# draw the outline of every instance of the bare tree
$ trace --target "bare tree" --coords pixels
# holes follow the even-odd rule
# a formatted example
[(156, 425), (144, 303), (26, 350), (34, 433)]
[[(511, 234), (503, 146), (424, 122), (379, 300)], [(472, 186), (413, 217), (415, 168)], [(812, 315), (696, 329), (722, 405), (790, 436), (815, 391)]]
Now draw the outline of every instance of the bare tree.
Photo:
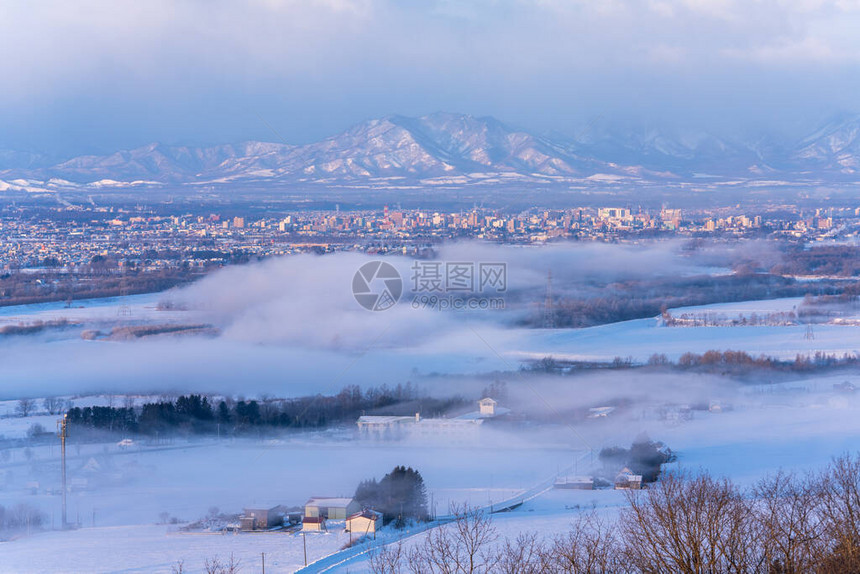
[(402, 542), (399, 541), (396, 545), (390, 545), (381, 547), (371, 552), (369, 556), (369, 560), (370, 570), (372, 574), (401, 574), (403, 571), (401, 560), (402, 561), (404, 554)]
[(819, 485), (808, 479), (802, 480), (793, 475), (780, 471), (775, 475), (762, 480), (753, 488), (752, 495), (754, 502), (755, 534), (769, 572), (776, 574), (800, 574), (814, 571), (822, 553), (822, 525), (819, 512), (820, 508)]
[(16, 407), (16, 414), (21, 417), (26, 417), (33, 413), (36, 406), (34, 399), (20, 399)]
[(42, 425), (38, 423), (34, 423), (28, 428), (27, 433), (28, 438), (31, 440), (35, 439), (46, 432)]
[(62, 399), (55, 397), (48, 397), (43, 400), (43, 406), (47, 412), (51, 415), (56, 415), (61, 413), (63, 409), (64, 403)]
[(860, 572), (860, 454), (850, 458), (847, 454), (834, 460), (829, 467), (819, 478), (819, 494), (821, 506), (822, 525), (828, 552), (819, 571), (824, 574), (853, 573)]
[(454, 519), (452, 523), (429, 530), (422, 544), (411, 549), (407, 555), (408, 570), (414, 574), (480, 574), (493, 572), (498, 559), (490, 551), (490, 546), (497, 540), (498, 536), (489, 516), (479, 509), (464, 506), (454, 508)]
[(554, 556), (545, 547), (534, 533), (522, 533), (514, 541), (506, 540), (503, 546), (498, 551), (498, 561), (495, 567), (495, 571), (504, 574), (542, 574), (557, 571), (551, 568)]
[(672, 572), (682, 574), (745, 573), (761, 571), (763, 559), (755, 550), (756, 543), (752, 527), (751, 510), (737, 488), (728, 479), (716, 480), (705, 474), (690, 478), (682, 475), (669, 474), (648, 491), (628, 491), (629, 507), (621, 511), (620, 520), (626, 558), (633, 569), (648, 573)]
[(223, 574), (224, 568), (217, 556), (210, 558), (204, 558), (204, 571), (208, 574)]
[(631, 571), (624, 559), (625, 554), (617, 534), (615, 524), (602, 520), (595, 512), (580, 516), (574, 521), (569, 532), (556, 537), (550, 550), (552, 562), (557, 571), (569, 574), (613, 574)]
[(204, 571), (208, 574), (237, 574), (239, 571), (239, 567), (240, 561), (235, 559), (233, 554), (231, 553), (228, 562), (223, 562), (216, 556), (212, 558), (204, 558)]

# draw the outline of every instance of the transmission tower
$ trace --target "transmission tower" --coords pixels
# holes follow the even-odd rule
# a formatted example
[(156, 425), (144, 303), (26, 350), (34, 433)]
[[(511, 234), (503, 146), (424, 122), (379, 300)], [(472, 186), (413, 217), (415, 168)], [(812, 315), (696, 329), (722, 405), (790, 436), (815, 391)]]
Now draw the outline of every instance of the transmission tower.
[(127, 298), (129, 294), (127, 275), (127, 271), (128, 263), (126, 259), (121, 262), (122, 267), (122, 271), (120, 285), (120, 301), (121, 303), (117, 311), (117, 316), (124, 319), (131, 316), (131, 310), (127, 303)]
[(68, 436), (68, 415), (64, 414), (63, 418), (57, 422), (58, 428), (58, 435), (61, 441), (61, 464), (62, 486), (62, 504), (61, 527), (63, 529), (67, 528), (67, 485), (66, 462), (66, 440)]
[(812, 324), (807, 324), (804, 339), (809, 340), (814, 340), (815, 338), (814, 332)]
[(543, 324), (544, 328), (555, 328), (555, 314), (553, 305), (552, 284), (552, 278), (551, 269), (550, 269), (547, 276), (546, 295), (545, 294)]

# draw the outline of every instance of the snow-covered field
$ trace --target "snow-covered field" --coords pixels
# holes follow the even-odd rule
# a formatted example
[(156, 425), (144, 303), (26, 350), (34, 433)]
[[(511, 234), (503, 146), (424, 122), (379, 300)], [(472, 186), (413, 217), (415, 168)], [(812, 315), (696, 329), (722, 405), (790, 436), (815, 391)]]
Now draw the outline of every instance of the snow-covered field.
[[(92, 525), (94, 511), (96, 525), (125, 525), (157, 522), (162, 511), (182, 520), (202, 519), (213, 505), (225, 512), (239, 513), (243, 507), (302, 506), (311, 496), (351, 496), (360, 480), (380, 477), (399, 463), (421, 469), (439, 512), (445, 511), (450, 501), (482, 504), (507, 498), (570, 463), (577, 454), (573, 449), (526, 443), (511, 436), (507, 446), (493, 442), (482, 447), (424, 446), (403, 443), (373, 444), (316, 434), (305, 437), (266, 441), (223, 441), (175, 442), (156, 447), (142, 446), (122, 448), (112, 443), (69, 448), (69, 481), (80, 485), (69, 498), (69, 515), (86, 525)], [(60, 491), (59, 447), (30, 447), (29, 458), (19, 450), (1, 468), (6, 469), (5, 484), (0, 480), (0, 504), (8, 506), (22, 499), (41, 508), (58, 523), (59, 496), (51, 493)], [(28, 485), (38, 481), (38, 494), (29, 494)]]
[(204, 561), (216, 559), (223, 563), (229, 561), (231, 554), (238, 564), (240, 572), (260, 572), (265, 558), (266, 572), (277, 573), (293, 572), (304, 565), (304, 543), (306, 543), (308, 561), (311, 562), (338, 550), (349, 542), (349, 534), (339, 530), (329, 533), (310, 533), (304, 541), (301, 534), (292, 533), (194, 534), (177, 532), (175, 527), (160, 525), (144, 524), (131, 526), (83, 528), (77, 530), (47, 532), (9, 542), (0, 542), (0, 571), (11, 573), (78, 573), (91, 572), (172, 574), (181, 562), (183, 572), (194, 574), (204, 572)]
[(18, 306), (0, 307), (0, 326), (6, 325), (25, 324), (41, 321), (45, 322), (65, 320), (74, 323), (113, 323), (128, 319), (136, 321), (170, 322), (194, 316), (187, 311), (157, 309), (160, 294), (144, 294), (121, 297), (114, 297), (73, 301), (70, 305), (62, 302), (53, 302)]
[(671, 308), (670, 312), (674, 315), (680, 315), (686, 313), (695, 313), (700, 314), (713, 312), (733, 316), (750, 315), (754, 313), (759, 315), (774, 313), (797, 311), (803, 301), (803, 297), (792, 297), (767, 300), (758, 300), (683, 307)]
[(654, 353), (663, 353), (671, 360), (676, 360), (685, 352), (702, 353), (709, 350), (734, 350), (745, 351), (756, 357), (762, 354), (790, 361), (798, 355), (810, 356), (818, 352), (840, 356), (860, 352), (860, 326), (846, 325), (815, 325), (812, 339), (808, 337), (806, 326), (713, 326), (689, 328), (662, 327), (658, 319), (640, 319), (577, 330), (562, 330), (519, 333), (518, 341), (498, 341), (499, 346), (506, 346), (512, 359), (537, 359), (548, 356), (563, 360), (608, 362), (617, 357), (625, 358), (630, 357), (636, 362), (644, 362)]
[[(515, 405), (550, 410), (579, 406), (594, 407), (617, 395), (634, 399), (634, 406), (582, 424), (488, 432), (477, 445), (356, 442), (349, 431), (288, 435), (270, 440), (186, 440), (120, 447), (116, 441), (70, 447), (69, 517), (83, 526), (72, 532), (49, 531), (59, 520), (59, 472), (57, 443), (7, 449), (0, 460), (0, 506), (26, 502), (49, 516), (48, 529), (0, 544), (0, 572), (168, 572), (181, 559), (187, 572), (200, 572), (204, 558), (236, 556), (248, 572), (257, 571), (261, 552), (266, 554), (267, 572), (291, 572), (303, 564), (302, 538), (290, 534), (198, 535), (175, 533), (175, 527), (157, 524), (163, 512), (182, 521), (201, 518), (214, 506), (230, 514), (250, 506), (300, 506), (311, 496), (351, 495), (360, 480), (380, 476), (399, 463), (419, 468), (440, 513), (453, 501), (481, 505), (511, 497), (569, 465), (588, 447), (627, 445), (642, 431), (679, 453), (678, 467), (709, 470), (747, 484), (782, 467), (799, 470), (820, 468), (835, 455), (860, 450), (860, 396), (836, 391), (832, 385), (848, 381), (860, 387), (860, 373), (851, 371), (748, 386), (714, 376), (603, 373), (522, 384), (513, 376), (508, 382)], [(9, 337), (0, 346), (0, 435), (19, 440), (35, 422), (53, 432), (57, 417), (38, 412), (26, 418), (16, 417), (17, 397), (59, 395), (79, 406), (124, 402), (123, 392), (135, 392), (135, 404), (164, 390), (257, 394), (266, 392), (281, 396), (335, 391), (349, 383), (394, 385), (416, 378), (436, 393), (479, 392), (456, 377), (426, 377), (430, 373), (465, 374), (516, 370), (521, 359), (551, 356), (559, 359), (609, 361), (618, 356), (643, 362), (655, 352), (676, 360), (682, 353), (732, 349), (786, 358), (819, 352), (841, 355), (860, 351), (860, 326), (816, 325), (812, 339), (803, 326), (669, 328), (652, 318), (578, 330), (541, 331), (504, 328), (483, 318), (458, 320), (408, 346), (386, 333), (385, 318), (374, 317), (368, 329), (366, 348), (307, 345), (251, 338), (230, 323), (221, 337), (184, 337), (127, 342), (83, 341), (73, 329), (51, 336)], [(526, 529), (550, 536), (564, 529), (578, 510), (593, 505), (611, 510), (622, 502), (618, 492), (554, 491), (494, 519), (501, 534), (511, 537)], [(81, 303), (82, 309), (64, 309), (62, 304), (0, 310), (0, 324), (62, 319), (107, 325), (130, 310), (131, 319), (147, 322), (187, 322), (186, 311), (157, 311), (157, 295)], [(749, 314), (793, 310), (798, 298), (690, 308), (686, 311)], [(726, 408), (694, 411), (691, 420), (655, 416), (661, 404), (717, 401)], [(346, 541), (343, 533), (307, 537), (309, 560), (337, 551)], [(362, 571), (360, 562), (339, 571)]]

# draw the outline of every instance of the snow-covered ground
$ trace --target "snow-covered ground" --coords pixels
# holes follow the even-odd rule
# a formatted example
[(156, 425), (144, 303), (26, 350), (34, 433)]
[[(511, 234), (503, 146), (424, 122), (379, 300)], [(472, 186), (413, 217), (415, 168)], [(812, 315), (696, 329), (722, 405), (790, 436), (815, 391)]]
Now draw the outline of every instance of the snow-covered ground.
[[(513, 400), (555, 412), (578, 406), (595, 407), (616, 396), (639, 401), (604, 418), (574, 424), (490, 432), (476, 445), (359, 442), (347, 431), (287, 435), (273, 440), (196, 440), (119, 447), (117, 441), (70, 447), (69, 516), (84, 527), (72, 532), (35, 532), (0, 545), (0, 572), (167, 572), (180, 559), (189, 573), (201, 570), (203, 558), (233, 554), (254, 572), (261, 552), (267, 553), (267, 572), (291, 572), (303, 563), (301, 538), (285, 534), (225, 536), (178, 534), (157, 523), (162, 512), (185, 521), (201, 518), (215, 505), (223, 512), (237, 513), (246, 506), (301, 505), (311, 496), (351, 495), (360, 480), (380, 476), (399, 463), (419, 468), (440, 513), (453, 501), (483, 505), (532, 486), (580, 456), (586, 446), (628, 445), (640, 431), (678, 451), (678, 467), (707, 470), (747, 484), (782, 467), (800, 470), (820, 468), (835, 455), (860, 450), (860, 396), (835, 391), (833, 385), (849, 381), (860, 387), (860, 374), (853, 371), (747, 386), (720, 377), (674, 374), (641, 376), (632, 371), (524, 382), (512, 377), (509, 383)], [(812, 339), (803, 326), (663, 328), (655, 317), (580, 330), (542, 331), (504, 328), (485, 319), (466, 319), (407, 346), (390, 339), (374, 345), (385, 334), (384, 323), (370, 325), (365, 350), (325, 348), (243, 338), (229, 329), (222, 337), (125, 342), (84, 341), (74, 334), (49, 340), (41, 337), (11, 337), (0, 346), (0, 435), (21, 439), (34, 422), (53, 432), (57, 417), (38, 412), (27, 418), (14, 417), (18, 396), (45, 397), (48, 390), (78, 404), (123, 404), (122, 392), (242, 392), (248, 397), (265, 391), (280, 396), (335, 391), (349, 383), (394, 385), (433, 372), (470, 375), (492, 371), (516, 371), (521, 359), (547, 357), (610, 362), (616, 355), (644, 361), (655, 352), (676, 360), (682, 353), (732, 349), (786, 358), (818, 352), (840, 354), (860, 351), (860, 326), (816, 325)], [(7, 507), (23, 501), (41, 509), (55, 526), (59, 519), (58, 445), (53, 443), (8, 449), (0, 460), (0, 504)], [(508, 537), (529, 529), (549, 536), (564, 529), (580, 507), (615, 508), (622, 502), (618, 492), (549, 492), (512, 513), (496, 516), (497, 528)], [(162, 322), (154, 297), (135, 300), (94, 302), (82, 310), (63, 310), (61, 305), (2, 310), (9, 322), (56, 319), (77, 311), (77, 322), (113, 321), (125, 304), (139, 320)], [(758, 313), (791, 310), (798, 299), (689, 308), (689, 312)], [(717, 400), (726, 408), (694, 411), (690, 421), (654, 415), (662, 404)], [(336, 551), (345, 541), (335, 534), (308, 538), (309, 559)], [(459, 378), (422, 378), (441, 393), (468, 392)], [(183, 311), (171, 311), (175, 320), (185, 321)]]
[[(177, 441), (159, 446), (137, 445), (126, 449), (114, 443), (70, 447), (68, 457), (69, 481), (75, 488), (69, 499), (69, 516), (86, 525), (102, 525), (126, 525), (156, 522), (163, 511), (181, 520), (201, 519), (214, 505), (224, 512), (239, 513), (243, 507), (301, 506), (312, 496), (351, 496), (361, 479), (379, 478), (398, 464), (416, 467), (424, 476), (438, 513), (446, 511), (450, 501), (483, 504), (506, 499), (568, 464), (578, 455), (574, 449), (528, 443), (511, 436), (502, 444), (496, 441), (476, 447), (442, 445), (434, 446), (403, 443), (373, 444), (316, 434), (305, 437), (266, 441)], [(6, 477), (0, 477), (0, 504), (8, 507), (20, 500), (39, 507), (58, 525), (60, 492), (59, 447), (55, 445), (14, 450), (10, 460), (0, 463)], [(30, 492), (33, 482), (39, 483), (36, 494)]]
[[(805, 325), (781, 326), (712, 326), (689, 328), (663, 327), (657, 319), (642, 319), (576, 330), (533, 331), (520, 333), (519, 341), (498, 341), (498, 345), (509, 348), (511, 360), (538, 359), (548, 356), (563, 360), (608, 362), (617, 357), (625, 358), (630, 357), (636, 362), (644, 362), (654, 353), (663, 353), (671, 360), (676, 360), (685, 352), (702, 353), (709, 350), (732, 350), (745, 351), (754, 356), (763, 355), (789, 360), (794, 359), (798, 354), (808, 356), (820, 352), (840, 356), (860, 352), (860, 326), (827, 324), (814, 326), (813, 337), (809, 337)], [(496, 338), (489, 342), (495, 344)]]
[(168, 315), (173, 312), (160, 311), (156, 308), (160, 295), (156, 293), (130, 296), (77, 300), (68, 305), (63, 302), (53, 302), (14, 306), (0, 307), (0, 324), (16, 324), (20, 322), (28, 323), (35, 321), (55, 321), (63, 319), (71, 321), (82, 321), (113, 320), (126, 314), (139, 318), (160, 318)]
[(803, 297), (793, 297), (776, 299), (747, 301), (673, 308), (669, 310), (675, 316), (687, 313), (694, 313), (698, 314), (714, 312), (731, 316), (748, 316), (754, 313), (761, 315), (769, 313), (796, 312), (803, 302)]
[(304, 541), (300, 533), (193, 534), (178, 532), (175, 526), (144, 524), (142, 525), (87, 528), (69, 531), (46, 532), (8, 542), (0, 542), (0, 572), (21, 574), (30, 573), (77, 573), (92, 572), (172, 574), (182, 561), (182, 572), (195, 574), (204, 572), (204, 561), (216, 559), (223, 563), (229, 561), (231, 554), (239, 566), (239, 572), (260, 572), (265, 558), (266, 572), (277, 573), (293, 572), (304, 565), (304, 545), (306, 541), (307, 557), (310, 562), (336, 551), (349, 542), (349, 534), (340, 529), (327, 533), (310, 533)]

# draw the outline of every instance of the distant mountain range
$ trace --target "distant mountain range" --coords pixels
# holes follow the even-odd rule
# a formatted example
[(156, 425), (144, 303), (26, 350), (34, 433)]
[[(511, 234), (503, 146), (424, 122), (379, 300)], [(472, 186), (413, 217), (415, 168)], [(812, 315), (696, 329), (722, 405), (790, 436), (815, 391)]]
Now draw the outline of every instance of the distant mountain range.
[(539, 182), (550, 184), (681, 181), (705, 178), (839, 182), (860, 180), (860, 115), (838, 116), (797, 142), (728, 140), (705, 133), (685, 133), (669, 130), (627, 131), (593, 127), (574, 137), (542, 136), (513, 128), (493, 118), (439, 112), (418, 118), (393, 116), (367, 121), (319, 142), (305, 145), (251, 141), (239, 144), (204, 147), (151, 145), (100, 156), (81, 156), (56, 163), (36, 154), (0, 150), (0, 191), (44, 191), (162, 186), (233, 186), (270, 184), (367, 185), (387, 188), (398, 185), (425, 186)]

